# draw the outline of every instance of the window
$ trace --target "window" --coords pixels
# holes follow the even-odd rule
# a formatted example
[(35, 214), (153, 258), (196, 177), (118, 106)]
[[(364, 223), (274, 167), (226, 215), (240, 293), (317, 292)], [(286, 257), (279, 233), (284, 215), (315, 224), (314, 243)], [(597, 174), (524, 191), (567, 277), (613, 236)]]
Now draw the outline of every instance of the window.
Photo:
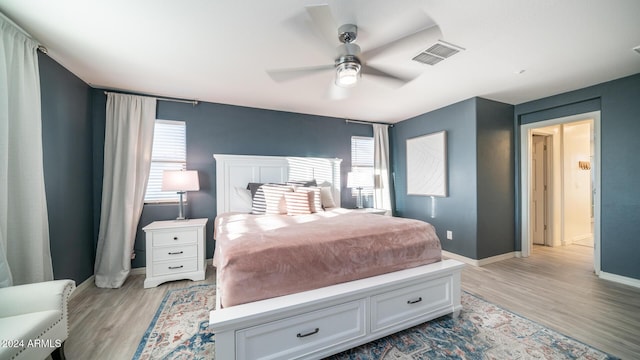
[(163, 170), (181, 170), (186, 169), (186, 125), (184, 121), (155, 120), (152, 154), (150, 173), (145, 196), (145, 203), (177, 202), (179, 198), (177, 193), (173, 191), (161, 191)]
[[(368, 137), (352, 136), (351, 141), (351, 152), (352, 172), (362, 172), (366, 173), (373, 178), (374, 174), (374, 142), (372, 137)], [(367, 188), (363, 188), (362, 195), (373, 195), (373, 187), (369, 187)], [(357, 196), (357, 190), (353, 189), (352, 192), (352, 196)]]

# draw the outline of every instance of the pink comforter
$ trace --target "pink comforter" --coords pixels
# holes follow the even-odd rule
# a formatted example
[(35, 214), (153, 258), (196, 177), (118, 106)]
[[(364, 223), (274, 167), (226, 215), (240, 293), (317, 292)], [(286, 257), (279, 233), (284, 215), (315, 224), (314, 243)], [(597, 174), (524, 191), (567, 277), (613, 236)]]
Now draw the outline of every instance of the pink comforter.
[(217, 270), (218, 288), (222, 301), (218, 306), (225, 307), (303, 291), (441, 261), (441, 245), (432, 225), (422, 221), (354, 212), (344, 209), (337, 210), (298, 216), (274, 215), (256, 215), (233, 213), (220, 214), (215, 221), (215, 232), (216, 246), (213, 263)]

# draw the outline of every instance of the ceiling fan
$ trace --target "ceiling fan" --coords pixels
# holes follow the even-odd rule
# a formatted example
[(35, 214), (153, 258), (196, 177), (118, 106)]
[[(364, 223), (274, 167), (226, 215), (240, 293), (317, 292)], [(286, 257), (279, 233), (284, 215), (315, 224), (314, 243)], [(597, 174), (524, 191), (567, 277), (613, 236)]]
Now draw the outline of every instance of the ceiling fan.
[(362, 76), (372, 79), (382, 81), (389, 85), (399, 87), (412, 80), (416, 77), (390, 73), (367, 63), (367, 61), (382, 53), (405, 43), (411, 43), (417, 40), (422, 44), (436, 42), (441, 36), (440, 28), (436, 25), (431, 26), (401, 37), (391, 42), (363, 52), (355, 42), (358, 34), (358, 27), (354, 24), (343, 24), (336, 28), (330, 7), (326, 5), (306, 6), (306, 10), (314, 24), (329, 43), (334, 45), (339, 42), (333, 64), (305, 67), (270, 70), (266, 71), (275, 82), (283, 82), (322, 72), (334, 72), (334, 83), (337, 88), (333, 87), (331, 94), (333, 98), (338, 98), (345, 94), (341, 89), (352, 87), (356, 85)]

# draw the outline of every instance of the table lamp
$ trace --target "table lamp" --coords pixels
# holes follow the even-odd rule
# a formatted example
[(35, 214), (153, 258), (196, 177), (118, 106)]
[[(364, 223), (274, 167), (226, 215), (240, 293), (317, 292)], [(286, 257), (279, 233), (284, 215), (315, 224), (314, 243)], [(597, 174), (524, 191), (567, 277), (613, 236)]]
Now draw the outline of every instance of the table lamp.
[(186, 191), (199, 191), (199, 180), (197, 171), (177, 170), (163, 170), (162, 187), (162, 191), (176, 191), (179, 196), (179, 212), (177, 220), (185, 220), (184, 213), (183, 196)]
[(347, 188), (354, 188), (358, 190), (357, 201), (356, 208), (363, 208), (362, 189), (366, 187), (373, 187), (373, 175), (363, 172), (349, 172), (347, 180)]

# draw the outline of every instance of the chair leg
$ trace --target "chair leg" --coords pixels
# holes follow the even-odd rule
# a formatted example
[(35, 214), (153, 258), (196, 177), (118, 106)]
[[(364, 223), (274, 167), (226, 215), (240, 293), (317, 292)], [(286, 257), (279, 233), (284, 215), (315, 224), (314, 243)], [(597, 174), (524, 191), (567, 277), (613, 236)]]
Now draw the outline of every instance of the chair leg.
[(60, 347), (56, 348), (51, 354), (51, 356), (52, 360), (65, 360), (66, 358), (64, 352), (64, 348), (65, 342), (63, 341)]

